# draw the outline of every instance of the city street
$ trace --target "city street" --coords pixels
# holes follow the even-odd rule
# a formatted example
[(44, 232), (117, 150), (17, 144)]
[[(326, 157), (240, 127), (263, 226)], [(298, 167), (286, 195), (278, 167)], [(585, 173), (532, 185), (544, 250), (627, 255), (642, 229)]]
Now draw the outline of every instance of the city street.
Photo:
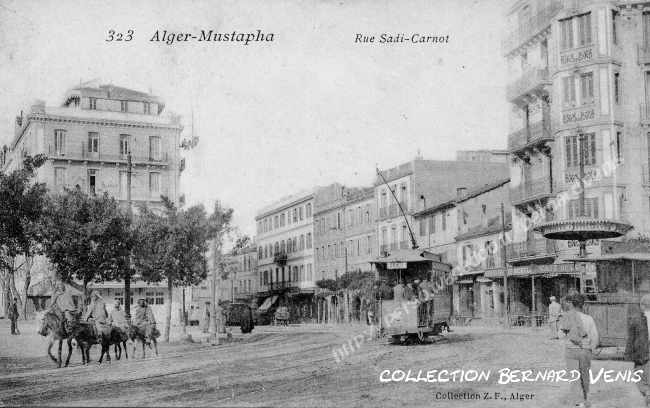
[[(324, 326), (257, 327), (251, 335), (242, 335), (234, 327), (232, 340), (219, 346), (174, 342), (160, 345), (160, 355), (155, 358), (148, 349), (146, 359), (134, 358), (102, 364), (81, 365), (78, 351), (74, 351), (70, 368), (55, 369), (46, 354), (46, 340), (36, 334), (36, 324), (22, 322), (22, 336), (9, 336), (6, 320), (0, 320), (0, 403), (7, 405), (97, 405), (272, 406), (396, 406), (411, 402), (413, 406), (512, 407), (560, 407), (568, 387), (565, 383), (540, 382), (521, 384), (498, 385), (496, 371), (502, 368), (543, 370), (564, 368), (562, 343), (548, 340), (546, 330), (519, 329), (507, 330), (460, 327), (435, 344), (404, 346), (387, 345), (385, 340), (364, 340), (347, 356), (337, 361), (332, 350), (352, 340), (357, 335), (367, 333), (367, 327), (358, 325), (334, 327)], [(413, 370), (413, 378), (418, 371), (463, 369), (492, 370), (490, 381), (442, 384), (422, 382), (381, 383), (379, 378), (383, 370)], [(644, 407), (643, 399), (635, 384), (621, 382), (609, 383), (599, 382), (592, 387), (593, 407)], [(442, 400), (448, 393), (499, 393), (508, 400)], [(602, 367), (617, 370), (632, 368), (630, 363), (610, 361), (594, 361), (593, 368), (597, 370)], [(98, 348), (94, 347), (91, 357), (96, 361)], [(512, 393), (519, 393), (516, 399), (510, 399)], [(529, 399), (518, 399), (529, 393)], [(195, 339), (201, 335), (194, 331)]]

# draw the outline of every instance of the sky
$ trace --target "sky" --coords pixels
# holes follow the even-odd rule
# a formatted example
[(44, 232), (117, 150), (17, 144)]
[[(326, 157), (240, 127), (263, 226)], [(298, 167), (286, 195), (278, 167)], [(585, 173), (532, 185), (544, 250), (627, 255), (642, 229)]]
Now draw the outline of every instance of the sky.
[[(441, 0), (429, 1), (345, 0), (135, 1), (0, 0), (0, 144), (8, 143), (13, 136), (15, 116), (39, 99), (52, 106), (61, 104), (65, 90), (94, 79), (156, 94), (166, 102), (166, 109), (182, 115), (185, 137), (192, 133), (192, 123), (200, 144), (185, 154), (187, 165), (180, 182), (188, 205), (202, 203), (211, 208), (216, 199), (236, 210), (234, 222), (244, 234), (255, 235), (255, 212), (273, 202), (298, 191), (337, 182), (352, 186), (367, 186), (374, 181), (375, 167), (389, 168), (412, 159), (420, 152), (425, 159), (453, 160), (458, 149), (505, 149), (507, 139), (506, 66), (500, 46), (504, 31), (504, 3), (500, 0)], [(150, 41), (156, 31), (199, 33), (203, 30), (274, 33), (274, 41), (258, 43), (191, 42), (170, 44)], [(353, 42), (357, 33), (367, 35), (396, 34), (449, 35), (449, 44), (361, 44)], [(120, 32), (134, 31), (132, 42), (105, 42), (110, 29)]]

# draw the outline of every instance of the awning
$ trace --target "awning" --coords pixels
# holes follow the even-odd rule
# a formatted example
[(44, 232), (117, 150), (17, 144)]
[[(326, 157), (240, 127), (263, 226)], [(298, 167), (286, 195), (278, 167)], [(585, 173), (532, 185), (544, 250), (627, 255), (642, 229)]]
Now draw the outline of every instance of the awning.
[(435, 261), (440, 262), (440, 255), (435, 254), (424, 250), (404, 249), (399, 250), (394, 250), (389, 252), (388, 256), (380, 256), (369, 262), (372, 263), (379, 263), (402, 262), (428, 262)]
[(474, 282), (473, 280), (469, 279), (465, 279), (463, 280), (459, 280), (455, 283), (462, 284), (473, 284)]
[(475, 280), (478, 282), (483, 283), (489, 283), (493, 282), (492, 279), (491, 279), (484, 277), (479, 277)]
[(278, 299), (278, 295), (274, 295), (267, 298), (265, 300), (262, 305), (257, 309), (262, 312), (268, 310), (277, 300)]
[(486, 271), (484, 270), (466, 270), (464, 271), (455, 275), (459, 277), (466, 276), (472, 276), (480, 274), (482, 274)]

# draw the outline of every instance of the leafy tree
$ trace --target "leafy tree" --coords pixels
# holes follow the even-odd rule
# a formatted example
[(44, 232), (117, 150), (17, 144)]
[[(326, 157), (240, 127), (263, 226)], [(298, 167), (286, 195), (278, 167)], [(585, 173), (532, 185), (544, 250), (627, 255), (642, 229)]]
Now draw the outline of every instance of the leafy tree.
[(249, 235), (242, 235), (237, 238), (233, 247), (232, 253), (237, 254), (242, 250), (250, 245), (251, 245), (252, 241)]
[(79, 280), (83, 281), (83, 291), (86, 296), (88, 283), (95, 281), (113, 280), (121, 277), (128, 266), (129, 254), (134, 243), (128, 214), (122, 209), (116, 199), (106, 193), (99, 196), (90, 196), (77, 188), (50, 197), (45, 208), (41, 224), (42, 243), (44, 252), (55, 267), (60, 278), (64, 281)]
[[(32, 182), (37, 169), (44, 164), (46, 157), (40, 154), (34, 157), (26, 156), (21, 167), (8, 173), (0, 172), (0, 282), (5, 295), (5, 311), (10, 297), (16, 297), (25, 317), (26, 314), (27, 293), (31, 279), (31, 269), (33, 257), (39, 250), (37, 225), (41, 217), (43, 209), (43, 204), (47, 191), (44, 184)], [(24, 301), (17, 291), (15, 281), (15, 274), (21, 267), (25, 270)], [(20, 256), (25, 260), (20, 263)]]
[[(163, 339), (169, 341), (171, 317), (171, 308), (173, 287), (198, 284), (207, 277), (208, 267), (205, 256), (209, 248), (209, 241), (217, 237), (221, 229), (219, 223), (224, 221), (214, 214), (209, 216), (202, 205), (193, 206), (186, 209), (180, 209), (163, 196), (164, 210), (161, 214), (145, 207), (141, 209), (136, 225), (138, 243), (134, 249), (134, 259), (136, 268), (146, 282), (159, 282), (166, 280), (168, 292), (168, 298)], [(229, 224), (232, 214), (232, 209), (226, 217)]]

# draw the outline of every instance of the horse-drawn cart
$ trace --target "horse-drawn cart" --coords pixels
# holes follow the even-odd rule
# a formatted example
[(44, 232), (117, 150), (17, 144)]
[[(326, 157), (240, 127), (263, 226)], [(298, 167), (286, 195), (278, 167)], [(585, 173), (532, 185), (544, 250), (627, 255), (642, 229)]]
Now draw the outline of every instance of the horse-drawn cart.
[(277, 308), (277, 309), (274, 316), (274, 324), (277, 325), (282, 325), (287, 326), (289, 322), (290, 314), (288, 308), (285, 306), (281, 306)]

